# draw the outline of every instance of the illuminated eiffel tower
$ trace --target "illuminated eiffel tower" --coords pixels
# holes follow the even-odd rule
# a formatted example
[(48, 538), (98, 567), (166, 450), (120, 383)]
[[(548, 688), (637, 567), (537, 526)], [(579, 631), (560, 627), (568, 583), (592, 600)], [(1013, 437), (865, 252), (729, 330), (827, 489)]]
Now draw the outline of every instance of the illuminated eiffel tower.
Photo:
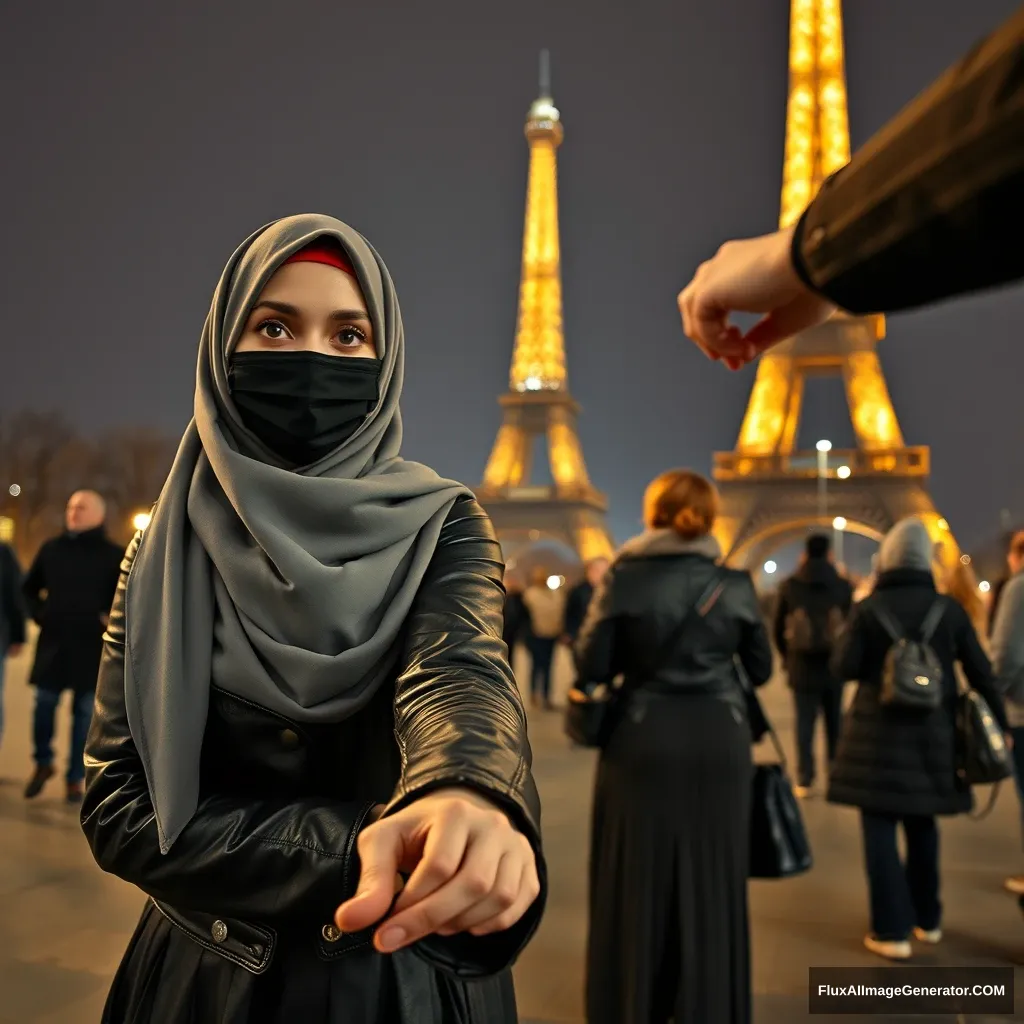
[[(510, 372), (509, 391), (499, 398), (504, 417), (476, 495), (491, 517), (507, 557), (516, 548), (544, 538), (568, 544), (584, 560), (612, 553), (613, 544), (605, 522), (607, 500), (589, 481), (577, 429), (578, 406), (568, 391), (563, 332), (556, 152), (563, 138), (563, 124), (551, 96), (548, 54), (541, 56), (540, 95), (528, 112), (525, 129), (530, 155), (517, 330)], [(537, 438), (545, 438), (553, 484), (549, 486), (531, 483), (533, 449)]]
[[(785, 341), (762, 356), (735, 450), (714, 455), (714, 475), (724, 500), (716, 535), (733, 563), (758, 567), (769, 552), (806, 533), (809, 527), (831, 527), (836, 516), (843, 528), (878, 539), (901, 517), (917, 514), (927, 523), (947, 565), (960, 553), (947, 523), (937, 513), (927, 487), (931, 457), (928, 447), (906, 447), (875, 348), (886, 332), (882, 316), (856, 317), (839, 313), (824, 324)], [(825, 179), (850, 160), (841, 0), (791, 0), (789, 83), (780, 227), (795, 224)], [(827, 456), (795, 450), (805, 382), (814, 375), (842, 377), (857, 444), (854, 450), (829, 452)]]

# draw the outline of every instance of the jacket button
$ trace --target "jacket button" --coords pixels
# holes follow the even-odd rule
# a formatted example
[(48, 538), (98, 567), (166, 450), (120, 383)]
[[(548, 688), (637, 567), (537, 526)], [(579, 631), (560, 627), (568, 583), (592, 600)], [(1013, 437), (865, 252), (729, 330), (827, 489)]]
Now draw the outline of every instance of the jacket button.
[(334, 943), (340, 940), (342, 934), (338, 928), (332, 924), (327, 924), (322, 929), (322, 936), (327, 943)]
[(226, 924), (220, 920), (216, 920), (211, 927), (211, 936), (216, 943), (223, 943), (228, 938), (228, 929)]
[(287, 728), (281, 731), (280, 736), (280, 740), (283, 746), (288, 749), (292, 749), (299, 745), (299, 736), (294, 730)]

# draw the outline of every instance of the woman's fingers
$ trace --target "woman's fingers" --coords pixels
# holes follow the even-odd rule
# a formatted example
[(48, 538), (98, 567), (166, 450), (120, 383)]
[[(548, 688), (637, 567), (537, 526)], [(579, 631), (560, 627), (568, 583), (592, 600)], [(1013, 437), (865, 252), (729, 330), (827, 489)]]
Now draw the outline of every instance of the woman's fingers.
[[(474, 926), (491, 922), (495, 917), (511, 910), (521, 900), (525, 858), (521, 849), (510, 848), (504, 837), (492, 834), (487, 835), (475, 834), (471, 839), (462, 864), (454, 877), (427, 896), (393, 915), (380, 928), (377, 945), (383, 951), (391, 951), (399, 933), (403, 936), (401, 945), (409, 944), (432, 933), (450, 934), (468, 929), (463, 920), (472, 916)], [(535, 894), (515, 919), (523, 913)]]
[(396, 914), (438, 890), (456, 875), (462, 863), (470, 836), (469, 814), (457, 805), (440, 809), (436, 822), (432, 823), (426, 837), (421, 858), (406, 882), (401, 895), (394, 908)]
[[(440, 933), (450, 935), (466, 931), (478, 934), (501, 930), (514, 922), (518, 916), (506, 925), (500, 925), (500, 919), (514, 908), (519, 901), (525, 888), (529, 888), (529, 880), (526, 876), (532, 867), (519, 856), (510, 852), (502, 857), (491, 890), (473, 906), (447, 923)], [(526, 906), (536, 897), (536, 892)]]

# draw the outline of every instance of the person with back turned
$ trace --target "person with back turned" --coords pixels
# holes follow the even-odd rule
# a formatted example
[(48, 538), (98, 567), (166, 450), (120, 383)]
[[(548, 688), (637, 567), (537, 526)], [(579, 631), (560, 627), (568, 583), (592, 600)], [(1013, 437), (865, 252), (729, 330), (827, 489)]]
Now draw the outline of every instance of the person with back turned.
[(67, 801), (78, 802), (82, 797), (84, 778), (84, 749), (91, 719), (105, 629), (118, 582), (123, 549), (109, 539), (105, 531), (106, 507), (101, 495), (85, 489), (72, 495), (65, 510), (66, 531), (42, 545), (25, 579), (23, 589), (28, 610), (41, 628), (30, 682), (36, 690), (33, 730), (35, 769), (24, 791), (25, 799), (35, 799), (55, 773), (52, 744), (56, 711), (63, 690), (73, 691), (70, 753), (66, 781)]
[(819, 713), (824, 719), (829, 762), (835, 755), (841, 718), (842, 682), (831, 672), (830, 659), (852, 604), (852, 587), (836, 570), (831, 558), (831, 544), (827, 535), (815, 534), (807, 539), (804, 559), (798, 571), (782, 585), (777, 602), (774, 629), (776, 646), (785, 663), (789, 684), (793, 692), (797, 724), (798, 784), (795, 790), (798, 796), (807, 797), (815, 780), (814, 735)]
[(720, 499), (711, 482), (689, 470), (668, 471), (651, 482), (644, 496), (645, 532), (624, 544), (596, 590), (575, 649), (579, 688), (588, 689), (625, 677), (626, 701), (599, 759), (594, 792), (590, 863), (590, 914), (586, 970), (586, 1020), (594, 1024), (750, 1024), (751, 1009), (747, 896), (751, 810), (751, 732), (742, 671), (754, 686), (765, 684), (773, 672), (771, 645), (750, 574), (720, 566), (721, 551), (712, 534)]

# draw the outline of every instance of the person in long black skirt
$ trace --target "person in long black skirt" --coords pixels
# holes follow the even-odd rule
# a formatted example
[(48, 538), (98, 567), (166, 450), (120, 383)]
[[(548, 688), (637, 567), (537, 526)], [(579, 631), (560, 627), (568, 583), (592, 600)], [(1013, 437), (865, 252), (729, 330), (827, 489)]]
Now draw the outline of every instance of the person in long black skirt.
[(711, 535), (719, 499), (711, 482), (688, 470), (663, 473), (648, 487), (644, 501), (645, 532), (622, 547), (596, 593), (575, 650), (580, 685), (609, 684), (622, 675), (627, 694), (617, 724), (600, 757), (594, 797), (590, 870), (590, 920), (587, 955), (586, 1007), (588, 1024), (748, 1024), (751, 1016), (747, 890), (751, 778), (751, 736), (737, 661), (755, 686), (765, 683), (773, 673), (770, 643), (749, 573), (721, 568), (719, 546)]

